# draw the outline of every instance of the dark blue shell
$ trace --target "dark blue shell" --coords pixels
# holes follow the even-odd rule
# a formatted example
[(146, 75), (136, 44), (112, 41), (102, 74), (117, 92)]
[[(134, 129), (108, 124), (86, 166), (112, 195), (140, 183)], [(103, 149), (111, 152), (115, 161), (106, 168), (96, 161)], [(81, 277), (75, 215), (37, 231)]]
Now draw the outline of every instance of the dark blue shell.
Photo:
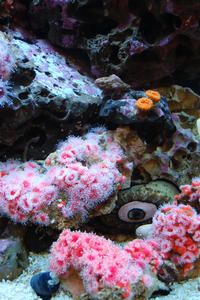
[(44, 300), (49, 300), (54, 293), (58, 290), (60, 283), (57, 283), (54, 285), (48, 283), (49, 280), (53, 280), (52, 279), (50, 275), (50, 272), (44, 272), (37, 274), (32, 277), (30, 283), (31, 286), (38, 296), (39, 296)]

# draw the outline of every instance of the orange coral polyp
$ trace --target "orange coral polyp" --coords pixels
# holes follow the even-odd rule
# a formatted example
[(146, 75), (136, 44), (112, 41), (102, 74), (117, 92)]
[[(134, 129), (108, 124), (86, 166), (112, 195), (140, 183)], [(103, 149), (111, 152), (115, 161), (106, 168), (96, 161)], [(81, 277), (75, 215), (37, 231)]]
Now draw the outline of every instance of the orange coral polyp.
[(151, 99), (145, 97), (141, 97), (143, 98), (139, 98), (136, 102), (136, 105), (139, 110), (146, 111), (150, 110), (153, 107), (153, 103)]
[(145, 93), (147, 97), (148, 97), (152, 100), (156, 102), (158, 102), (161, 98), (161, 96), (159, 92), (151, 90), (147, 90)]

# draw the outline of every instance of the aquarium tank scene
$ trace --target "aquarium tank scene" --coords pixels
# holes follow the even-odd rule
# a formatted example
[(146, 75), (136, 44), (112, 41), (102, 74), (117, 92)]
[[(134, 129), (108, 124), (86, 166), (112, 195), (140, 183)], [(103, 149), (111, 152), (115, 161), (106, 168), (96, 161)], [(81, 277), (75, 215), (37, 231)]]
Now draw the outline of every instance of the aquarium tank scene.
[(196, 300), (200, 300), (200, 0), (0, 0), (0, 300)]

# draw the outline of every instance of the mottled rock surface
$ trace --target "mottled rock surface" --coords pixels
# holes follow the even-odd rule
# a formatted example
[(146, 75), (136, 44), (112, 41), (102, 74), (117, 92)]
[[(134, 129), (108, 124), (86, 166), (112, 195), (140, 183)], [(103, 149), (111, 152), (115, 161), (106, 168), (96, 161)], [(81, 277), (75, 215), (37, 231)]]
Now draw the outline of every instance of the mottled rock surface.
[(10, 237), (8, 238), (1, 238), (0, 241), (0, 280), (4, 279), (7, 280), (12, 280), (18, 277), (23, 271), (25, 267), (27, 267), (28, 263), (28, 259), (26, 251), (22, 243), (19, 238), (14, 237)]
[(42, 1), (33, 2), (29, 9), (31, 26), (37, 33), (46, 37), (55, 45), (61, 46), (66, 49), (79, 49), (80, 53), (85, 53), (89, 58), (92, 72), (96, 77), (107, 76), (114, 73), (133, 86), (149, 86), (170, 76), (179, 81), (191, 81), (198, 77), (199, 79), (198, 71), (196, 67), (200, 59), (199, 55), (200, 35), (199, 27), (200, 5), (198, 1), (188, 1), (190, 2), (172, 0), (168, 1), (164, 0), (160, 1), (133, 1), (124, 0), (116, 1), (98, 1), (94, 0), (80, 1), (70, 1), (54, 0), (50, 2), (47, 0)]
[(141, 97), (139, 93), (135, 92), (134, 90), (130, 90), (130, 92), (126, 94), (122, 98), (117, 100), (109, 99), (102, 104), (99, 114), (105, 123), (105, 124), (128, 125), (132, 126), (130, 128), (136, 129), (139, 135), (146, 140), (151, 142), (159, 136), (160, 139), (164, 139), (172, 135), (175, 131), (175, 127), (173, 123), (171, 115), (165, 98), (163, 96), (161, 99), (152, 109), (144, 113), (139, 110), (136, 105), (136, 101)]
[[(35, 40), (33, 37), (19, 31), (16, 31), (9, 37), (2, 33), (1, 35), (6, 40), (9, 47), (11, 47), (15, 57), (15, 67), (11, 76), (9, 96), (11, 103), (2, 107), (0, 113), (1, 122), (0, 127), (1, 134), (0, 135), (1, 153), (2, 159), (11, 156), (17, 155), (23, 157), (23, 152), (25, 155), (24, 160), (28, 159), (27, 158), (26, 144), (28, 148), (32, 143), (32, 157), (37, 158), (45, 157), (58, 141), (63, 138), (81, 128), (81, 123), (84, 118), (91, 119), (95, 118), (95, 113), (101, 102), (101, 90), (86, 76), (79, 73), (71, 64), (64, 55), (59, 54), (53, 47), (43, 40)], [(34, 146), (37, 146), (37, 151), (34, 150)]]

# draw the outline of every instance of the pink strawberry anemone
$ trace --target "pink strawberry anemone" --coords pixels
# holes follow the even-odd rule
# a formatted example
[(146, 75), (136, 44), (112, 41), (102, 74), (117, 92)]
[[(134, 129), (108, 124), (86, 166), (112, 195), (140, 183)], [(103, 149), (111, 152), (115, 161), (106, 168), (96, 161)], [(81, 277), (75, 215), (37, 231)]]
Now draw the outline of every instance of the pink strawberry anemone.
[[(58, 213), (61, 213), (63, 218), (73, 218), (77, 213), (84, 222), (89, 210), (93, 209), (99, 204), (104, 202), (115, 192), (121, 188), (127, 177), (120, 172), (121, 165), (126, 170), (127, 161), (119, 145), (108, 136), (106, 130), (98, 127), (83, 137), (69, 137), (66, 141), (59, 144), (56, 152), (49, 155), (45, 160), (45, 164), (42, 168), (39, 164), (32, 162), (21, 163), (17, 161), (10, 161), (0, 164), (0, 197), (0, 212), (10, 217), (13, 221), (24, 223), (29, 220), (46, 225), (50, 222), (49, 212), (51, 204), (56, 200)], [(60, 196), (62, 201), (57, 201)]]
[[(129, 298), (135, 296), (134, 286), (138, 285), (146, 288), (150, 288), (155, 280), (150, 276), (151, 268), (147, 261), (155, 259), (155, 262), (152, 269), (157, 269), (161, 263), (161, 259), (154, 249), (157, 245), (150, 242), (146, 244), (140, 240), (129, 243), (124, 249), (111, 241), (91, 233), (86, 233), (78, 231), (73, 232), (67, 229), (61, 233), (61, 234), (57, 242), (53, 244), (49, 261), (50, 270), (61, 278), (69, 274), (70, 277), (71, 268), (72, 269), (79, 273), (84, 285), (85, 291), (91, 295), (95, 295), (99, 291), (104, 288), (120, 288), (122, 292), (122, 298)], [(135, 249), (140, 250), (140, 255), (136, 256), (134, 253)]]
[[(83, 220), (91, 209), (104, 202), (115, 192), (122, 187), (127, 178), (121, 170), (130, 169), (130, 165), (119, 145), (101, 127), (82, 137), (69, 137), (66, 141), (59, 144), (57, 150), (46, 158), (45, 163), (42, 167), (35, 162), (21, 163), (17, 161), (9, 161), (5, 163), (0, 163), (0, 211), (2, 215), (6, 215), (16, 222), (20, 222), (24, 224), (29, 221), (47, 225), (51, 222), (49, 212), (52, 204), (60, 213), (62, 218), (68, 219), (73, 218), (78, 214)], [(186, 276), (195, 267), (195, 263), (200, 257), (200, 217), (190, 205), (174, 204), (165, 205), (156, 211), (154, 216), (150, 235), (144, 240), (134, 240), (123, 247), (95, 234), (65, 229), (61, 234), (57, 242), (52, 245), (49, 261), (49, 266), (51, 271), (61, 278), (70, 276), (72, 270), (79, 274), (86, 292), (91, 295), (95, 295), (104, 289), (119, 290), (122, 299), (132, 299), (136, 296), (151, 290), (155, 284), (157, 275), (162, 273), (162, 268), (165, 261), (172, 261), (182, 277)], [(199, 198), (199, 179), (195, 179), (192, 184), (192, 188), (184, 186), (180, 195), (175, 197), (178, 201), (185, 193), (191, 202)], [(66, 196), (61, 201), (57, 201), (61, 194)]]
[[(115, 244), (110, 240), (98, 236), (92, 233), (88, 233), (77, 231), (73, 232), (67, 229), (62, 232), (57, 242), (52, 245), (49, 261), (50, 270), (62, 279), (70, 275), (72, 269), (79, 274), (86, 292), (91, 295), (95, 295), (104, 288), (108, 288), (114, 291), (117, 287), (121, 289), (121, 299), (134, 299), (135, 296), (142, 294), (145, 290), (151, 292), (156, 284), (157, 276), (163, 273), (164, 262), (169, 261), (173, 263), (180, 275), (180, 278), (184, 278), (194, 267), (200, 255), (200, 217), (191, 206), (181, 204), (179, 205), (175, 204), (166, 204), (157, 211), (153, 219), (151, 232), (145, 240), (137, 239), (127, 243), (123, 246)], [(143, 291), (140, 290), (142, 285)]]

